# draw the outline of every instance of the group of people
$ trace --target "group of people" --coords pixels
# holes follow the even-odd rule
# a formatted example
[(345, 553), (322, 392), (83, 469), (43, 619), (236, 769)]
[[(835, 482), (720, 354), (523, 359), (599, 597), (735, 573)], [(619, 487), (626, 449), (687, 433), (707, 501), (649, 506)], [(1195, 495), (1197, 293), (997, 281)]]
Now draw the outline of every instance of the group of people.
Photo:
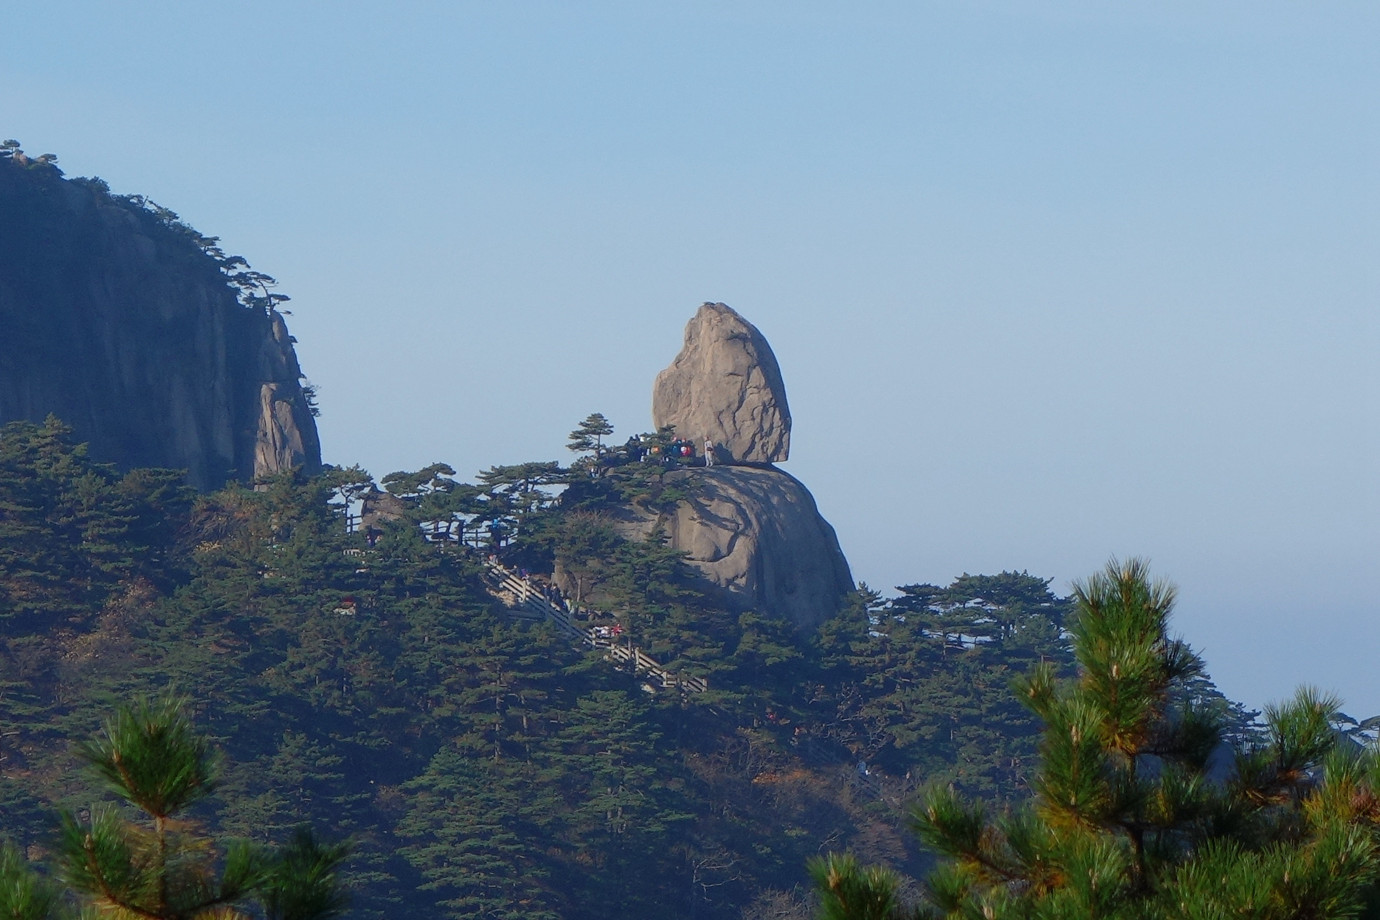
[[(669, 468), (679, 465), (700, 465), (694, 440), (677, 437), (664, 446), (657, 444), (647, 445), (640, 436), (629, 437), (626, 443), (605, 458), (611, 465), (642, 462), (659, 463)], [(708, 468), (718, 463), (718, 447), (712, 439), (706, 438), (703, 444), (702, 464)]]
[(546, 581), (535, 581), (536, 586), (546, 600), (557, 608), (568, 613), (570, 608), (561, 590), (554, 582)]

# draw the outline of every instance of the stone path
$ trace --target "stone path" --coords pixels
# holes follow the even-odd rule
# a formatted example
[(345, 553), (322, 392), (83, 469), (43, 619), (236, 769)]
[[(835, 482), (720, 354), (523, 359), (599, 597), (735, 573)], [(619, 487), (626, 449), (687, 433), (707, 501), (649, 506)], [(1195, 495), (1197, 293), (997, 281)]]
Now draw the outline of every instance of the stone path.
[(663, 689), (677, 689), (683, 692), (703, 692), (709, 688), (704, 678), (672, 673), (636, 646), (616, 643), (598, 634), (595, 627), (585, 627), (576, 623), (571, 613), (564, 607), (552, 601), (528, 579), (494, 560), (485, 560), (488, 575), (487, 586), (491, 594), (503, 601), (511, 616), (520, 619), (549, 622), (563, 635), (574, 642), (604, 650), (607, 657), (619, 663), (630, 662), (635, 673), (645, 676)]

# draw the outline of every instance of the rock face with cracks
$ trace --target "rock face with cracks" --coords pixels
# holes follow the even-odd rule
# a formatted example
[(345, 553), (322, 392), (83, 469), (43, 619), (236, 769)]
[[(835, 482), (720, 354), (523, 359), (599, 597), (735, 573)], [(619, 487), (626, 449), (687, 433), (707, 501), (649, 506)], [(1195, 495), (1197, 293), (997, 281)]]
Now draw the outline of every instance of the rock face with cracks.
[(674, 424), (676, 433), (698, 444), (707, 438), (717, 443), (719, 460), (760, 465), (786, 461), (789, 455), (791, 420), (779, 367), (770, 346), (760, 332), (733, 309), (721, 303), (704, 303), (686, 327), (683, 347), (670, 366), (658, 375), (654, 384), (652, 414), (656, 428)]

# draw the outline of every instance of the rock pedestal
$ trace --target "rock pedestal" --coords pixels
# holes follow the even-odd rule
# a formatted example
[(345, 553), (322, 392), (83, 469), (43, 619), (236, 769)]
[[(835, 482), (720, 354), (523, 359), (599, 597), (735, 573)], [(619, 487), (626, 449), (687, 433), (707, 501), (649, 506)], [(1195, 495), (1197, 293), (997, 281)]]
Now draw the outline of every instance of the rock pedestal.
[(800, 632), (809, 632), (838, 611), (845, 597), (854, 587), (849, 567), (833, 529), (819, 513), (810, 492), (794, 478), (779, 470), (729, 466), (675, 471), (665, 475), (668, 482), (683, 482), (692, 494), (668, 516), (645, 515), (622, 525), (626, 536), (644, 539), (659, 525), (665, 529), (672, 548), (686, 552), (688, 562), (731, 609), (751, 610), (788, 619)]

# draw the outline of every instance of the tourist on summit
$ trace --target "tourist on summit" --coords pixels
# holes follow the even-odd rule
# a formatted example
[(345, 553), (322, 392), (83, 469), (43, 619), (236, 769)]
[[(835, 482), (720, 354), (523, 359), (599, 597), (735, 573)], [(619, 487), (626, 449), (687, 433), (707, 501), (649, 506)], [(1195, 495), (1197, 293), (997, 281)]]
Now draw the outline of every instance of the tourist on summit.
[(714, 455), (715, 447), (714, 442), (710, 439), (706, 438), (704, 445), (704, 451), (705, 467), (712, 467), (714, 464)]

